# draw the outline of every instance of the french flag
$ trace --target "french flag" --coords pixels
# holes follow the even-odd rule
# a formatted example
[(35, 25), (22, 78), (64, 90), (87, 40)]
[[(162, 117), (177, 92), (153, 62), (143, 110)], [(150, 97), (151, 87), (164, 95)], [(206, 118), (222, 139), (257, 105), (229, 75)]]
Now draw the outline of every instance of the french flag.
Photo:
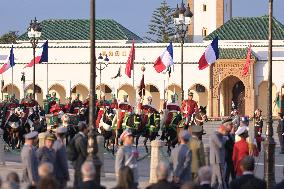
[(12, 48), (11, 48), (9, 57), (7, 57), (6, 62), (0, 69), (0, 74), (2, 74), (10, 68), (12, 68), (15, 64), (15, 59), (13, 51), (13, 45)]
[(172, 41), (167, 48), (162, 54), (162, 55), (158, 57), (154, 64), (154, 66), (155, 70), (159, 73), (163, 71), (169, 67), (174, 64), (173, 59), (173, 50)]
[[(36, 50), (35, 60), (35, 64), (38, 64), (44, 62), (48, 62), (48, 41), (46, 41), (41, 47), (37, 52)], [(32, 67), (34, 64), (34, 59), (32, 59), (29, 64), (27, 64), (24, 68), (28, 67)]]
[(202, 56), (201, 57), (199, 61), (199, 67), (198, 65), (199, 70), (203, 70), (204, 69), (215, 62), (219, 57), (218, 41), (218, 37), (216, 37), (212, 42), (206, 49)]

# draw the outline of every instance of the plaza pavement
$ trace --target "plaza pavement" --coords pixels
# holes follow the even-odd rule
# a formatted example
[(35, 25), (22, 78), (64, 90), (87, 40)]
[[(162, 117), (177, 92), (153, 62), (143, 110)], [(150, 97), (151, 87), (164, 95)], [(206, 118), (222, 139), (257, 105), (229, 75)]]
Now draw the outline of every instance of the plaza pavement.
[[(9, 152), (6, 152), (5, 156), (6, 162), (6, 166), (0, 166), (0, 176), (4, 179), (10, 171), (14, 171), (21, 175), (22, 173), (22, 166), (20, 162), (20, 155)], [(101, 177), (101, 183), (108, 188), (114, 187), (116, 183), (115, 179), (114, 168), (114, 157), (106, 151), (104, 153), (104, 161), (105, 177)], [(279, 153), (280, 149), (279, 148), (278, 139), (276, 133), (275, 134), (276, 128), (276, 121), (274, 124), (274, 138), (277, 144), (276, 146), (275, 161), (275, 176), (277, 182), (281, 181), (284, 177), (282, 172), (284, 165), (284, 155)], [(146, 156), (143, 160), (139, 161), (138, 166), (139, 166), (140, 184), (139, 182), (141, 188), (145, 188), (148, 184), (150, 171), (150, 156)], [(203, 138), (204, 144), (208, 146), (208, 136), (215, 130), (219, 123), (220, 122), (208, 122), (204, 127), (207, 134)], [(263, 178), (263, 151), (262, 151), (259, 158), (256, 158), (256, 169), (255, 173), (259, 178)], [(138, 148), (141, 156), (147, 155), (141, 142)], [(69, 170), (71, 178), (70, 185), (73, 181), (73, 170), (71, 164)], [(168, 156), (163, 152), (163, 160), (168, 161)], [(162, 151), (166, 153), (166, 146)], [(147, 144), (150, 145), (150, 143)]]

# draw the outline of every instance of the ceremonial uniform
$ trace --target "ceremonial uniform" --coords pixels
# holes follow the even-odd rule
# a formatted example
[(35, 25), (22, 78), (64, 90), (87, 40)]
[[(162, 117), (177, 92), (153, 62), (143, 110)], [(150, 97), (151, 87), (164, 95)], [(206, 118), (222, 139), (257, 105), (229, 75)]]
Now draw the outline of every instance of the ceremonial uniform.
[(182, 103), (181, 107), (181, 111), (183, 115), (184, 118), (185, 116), (186, 120), (186, 124), (188, 124), (188, 123), (192, 117), (193, 114), (197, 112), (198, 112), (198, 106), (196, 102), (197, 101), (191, 100), (187, 99), (189, 100), (184, 100)]
[(126, 112), (130, 112), (130, 113), (132, 112), (132, 108), (131, 105), (127, 102), (123, 102), (119, 104), (118, 107), (119, 111), (117, 124), (117, 129), (121, 129), (122, 127), (122, 125)]
[(62, 109), (58, 103), (54, 104), (50, 109), (50, 113), (54, 115), (58, 115), (59, 112), (63, 110)]
[[(23, 174), (23, 181), (30, 184), (35, 184), (39, 181), (38, 170), (38, 160), (36, 156), (36, 149), (35, 147), (31, 145), (26, 143), (23, 147), (21, 151), (21, 157), (22, 163), (24, 167)], [(25, 135), (25, 137), (26, 140), (35, 140), (38, 134), (37, 132), (31, 132)]]
[(262, 116), (259, 116), (255, 118), (255, 122), (254, 129), (255, 135), (254, 135), (256, 140), (257, 146), (259, 151), (261, 151), (261, 146), (262, 138), (261, 134), (262, 136), (263, 120)]
[(168, 126), (170, 125), (176, 113), (180, 111), (180, 108), (177, 103), (168, 103), (166, 106), (166, 108), (169, 112), (167, 117), (166, 120), (165, 125)]
[(96, 123), (97, 128), (99, 128), (99, 126), (101, 119), (102, 118), (106, 107), (108, 106), (108, 107), (110, 106), (108, 102), (106, 101), (101, 101), (99, 105), (97, 106), (99, 109), (97, 116)]
[(77, 114), (78, 114), (79, 110), (83, 105), (82, 101), (78, 99), (76, 99), (72, 102), (70, 110), (70, 113)]

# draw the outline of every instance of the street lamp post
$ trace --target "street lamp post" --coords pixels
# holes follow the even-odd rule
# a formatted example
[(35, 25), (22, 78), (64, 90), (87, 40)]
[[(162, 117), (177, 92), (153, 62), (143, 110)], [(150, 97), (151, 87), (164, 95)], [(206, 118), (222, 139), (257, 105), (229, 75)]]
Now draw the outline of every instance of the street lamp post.
[(42, 31), (40, 24), (37, 20), (36, 18), (33, 20), (31, 20), (30, 25), (28, 28), (28, 36), (32, 45), (33, 51), (33, 59), (34, 63), (33, 68), (33, 98), (35, 99), (36, 88), (35, 79), (35, 68), (36, 64), (35, 57), (35, 53), (39, 38), (40, 38), (41, 34), (41, 29)]
[(267, 110), (267, 126), (266, 139), (264, 143), (265, 148), (264, 155), (264, 179), (266, 180), (267, 188), (267, 189), (271, 189), (272, 187), (275, 183), (275, 142), (273, 136), (273, 128), (272, 123), (273, 125), (272, 116), (272, 44), (273, 36), (272, 32), (273, 28), (272, 22), (273, 10), (273, 0), (269, 0), (269, 38), (268, 59), (268, 90), (267, 105), (268, 103)]
[(183, 1), (183, 0), (179, 8), (177, 4), (177, 7), (174, 13), (173, 12), (174, 23), (176, 27), (179, 40), (181, 44), (181, 85), (182, 95), (181, 99), (183, 100), (184, 99), (184, 95), (183, 76), (183, 49), (185, 37), (188, 30), (188, 26), (190, 25), (193, 14), (190, 10), (189, 3), (186, 9)]
[(108, 65), (109, 59), (107, 55), (106, 55), (104, 59), (101, 53), (100, 54), (98, 58), (99, 62), (99, 67), (95, 67), (99, 70), (100, 84), (100, 90), (99, 99), (101, 99), (101, 93), (102, 89), (101, 82), (101, 76), (102, 70), (104, 70)]
[(98, 185), (100, 185), (100, 172), (102, 163), (98, 157), (97, 155), (98, 149), (95, 130), (95, 119), (96, 106), (95, 102), (96, 88), (96, 67), (95, 46), (95, 0), (90, 0), (90, 87), (89, 108), (89, 124), (88, 141), (88, 145), (87, 149), (88, 155), (87, 161), (92, 161), (95, 167), (96, 171), (95, 179)]

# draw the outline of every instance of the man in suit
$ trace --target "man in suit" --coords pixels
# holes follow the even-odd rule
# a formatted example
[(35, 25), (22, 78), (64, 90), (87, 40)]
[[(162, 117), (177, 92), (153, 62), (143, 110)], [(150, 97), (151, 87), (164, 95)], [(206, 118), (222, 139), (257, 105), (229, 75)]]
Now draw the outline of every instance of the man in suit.
[(199, 184), (196, 189), (212, 189), (211, 184), (212, 171), (210, 167), (208, 166), (204, 166), (200, 168), (198, 172), (198, 176)]
[(227, 138), (225, 144), (225, 163), (226, 161), (225, 170), (225, 181), (228, 188), (230, 178), (230, 176), (232, 180), (235, 179), (236, 175), (235, 176), (235, 171), (232, 159), (234, 143), (235, 143), (234, 138), (235, 140), (234, 131), (234, 127), (232, 121), (232, 119), (227, 119), (223, 121), (223, 125), (230, 131), (226, 138)]
[(251, 156), (246, 156), (242, 159), (241, 164), (241, 168), (243, 171), (243, 175), (240, 177), (234, 180), (230, 183), (230, 189), (266, 189), (266, 185), (265, 181), (262, 180), (255, 177), (254, 175), (255, 161), (253, 157)]
[[(283, 189), (284, 187), (284, 180), (282, 180), (282, 181), (273, 187), (273, 189)], [(283, 175), (284, 173), (284, 167), (283, 169)]]
[(190, 140), (189, 141), (188, 145), (192, 153), (191, 169), (192, 173), (192, 180), (193, 180), (197, 179), (198, 173), (199, 168), (205, 165), (205, 157), (204, 146), (202, 140), (200, 140), (200, 136), (202, 136), (203, 132), (203, 128), (199, 126), (194, 125), (193, 127), (192, 125), (192, 136)]
[(223, 125), (218, 126), (218, 130), (213, 133), (212, 134), (209, 139), (210, 149), (210, 165), (211, 163), (213, 173), (212, 174), (212, 180), (211, 185), (213, 188), (224, 189), (225, 189), (224, 177), (225, 175), (224, 169), (225, 163), (225, 149), (224, 144), (225, 146), (225, 140), (224, 135), (225, 137), (228, 133), (228, 132), (227, 128)]
[(168, 164), (164, 162), (160, 162), (157, 167), (156, 172), (157, 177), (158, 181), (158, 182), (147, 187), (146, 189), (178, 189), (178, 187), (172, 183), (168, 181), (169, 172), (169, 168)]
[(173, 170), (173, 179), (174, 183), (178, 184), (182, 184), (188, 181), (191, 181), (191, 165), (192, 155), (191, 151), (188, 147), (188, 142), (190, 138), (190, 133), (186, 130), (182, 130), (179, 134), (180, 145), (174, 149), (173, 150), (171, 155), (170, 162), (171, 167)]
[(24, 168), (23, 177), (23, 181), (32, 185), (36, 185), (39, 180), (38, 171), (38, 161), (36, 155), (36, 147), (33, 145), (35, 145), (38, 134), (38, 132), (34, 131), (25, 135), (25, 143), (22, 149), (21, 153), (21, 157)]
[(73, 166), (75, 170), (74, 179), (74, 188), (76, 189), (81, 187), (82, 183), (81, 167), (82, 165), (85, 161), (87, 157), (87, 135), (88, 131), (87, 127), (85, 123), (81, 122), (78, 126), (79, 132), (76, 136), (75, 134), (75, 145), (76, 151), (78, 154), (77, 159), (73, 162)]

